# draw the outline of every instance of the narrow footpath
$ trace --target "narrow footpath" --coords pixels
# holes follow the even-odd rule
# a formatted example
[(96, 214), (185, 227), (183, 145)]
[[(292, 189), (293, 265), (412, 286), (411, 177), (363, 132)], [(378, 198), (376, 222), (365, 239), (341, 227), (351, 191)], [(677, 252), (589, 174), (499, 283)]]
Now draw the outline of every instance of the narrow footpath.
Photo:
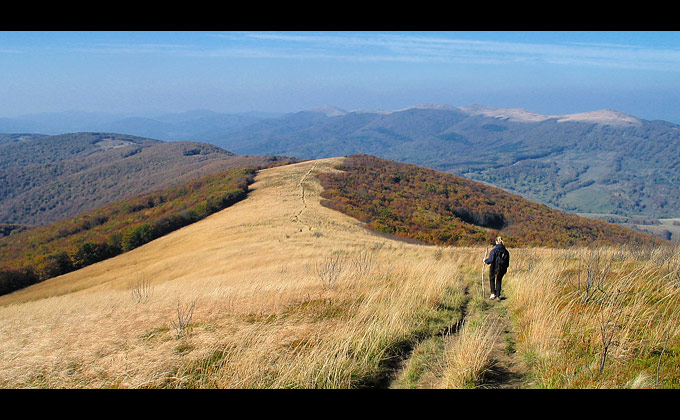
[(506, 297), (500, 301), (492, 301), (490, 306), (486, 312), (491, 318), (496, 320), (501, 324), (502, 331), (495, 343), (491, 355), (490, 365), (487, 372), (483, 375), (481, 383), (476, 387), (480, 388), (503, 389), (512, 389), (525, 388), (529, 385), (527, 381), (527, 366), (518, 356), (516, 350), (516, 334), (508, 314), (509, 308), (509, 304)]
[[(474, 388), (481, 389), (518, 389), (530, 387), (527, 374), (528, 368), (516, 352), (516, 334), (509, 315), (509, 302), (507, 298), (490, 301), (486, 295), (481, 303), (479, 280), (471, 280), (466, 290), (466, 299), (461, 311), (462, 317), (446, 328), (432, 335), (420, 338), (417, 342), (407, 343), (392, 354), (385, 364), (386, 372), (379, 381), (367, 385), (367, 387), (383, 388), (437, 388), (441, 382), (436, 368), (431, 368), (440, 362), (443, 356), (445, 340), (463, 332), (460, 327), (468, 317), (488, 316), (490, 320), (497, 320), (503, 332), (497, 338), (489, 357), (488, 367)], [(417, 379), (405, 379), (415, 363), (425, 366)]]
[[(502, 330), (493, 347), (487, 369), (475, 388), (522, 388), (527, 386), (527, 368), (515, 352), (516, 337), (509, 314), (509, 304), (507, 299), (499, 301), (488, 301), (488, 295), (482, 296), (479, 279), (475, 274), (468, 277), (462, 304), (458, 308), (442, 307), (444, 317), (451, 320), (448, 325), (417, 337), (412, 337), (392, 347), (383, 362), (380, 376), (369, 378), (357, 385), (361, 388), (437, 388), (441, 382), (436, 367), (444, 354), (446, 341), (462, 333), (461, 327), (468, 317), (482, 315), (498, 320)], [(307, 228), (312, 229), (299, 218), (307, 208), (305, 183), (316, 167), (314, 164), (299, 180), (301, 208), (293, 217), (294, 221)], [(415, 370), (417, 378), (405, 378), (413, 375)]]

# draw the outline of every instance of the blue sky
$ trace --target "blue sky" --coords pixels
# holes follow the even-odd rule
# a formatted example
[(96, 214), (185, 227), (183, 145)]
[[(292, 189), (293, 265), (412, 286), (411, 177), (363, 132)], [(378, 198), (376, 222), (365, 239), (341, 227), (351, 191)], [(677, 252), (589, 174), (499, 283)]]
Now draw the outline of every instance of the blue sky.
[(292, 112), (328, 104), (348, 110), (369, 109), (394, 110), (417, 104), (436, 103), (458, 106), (477, 104), (500, 107), (515, 107), (546, 114), (565, 114), (613, 108), (646, 119), (663, 119), (680, 124), (680, 32), (312, 32), (64, 32), (8, 32), (0, 32), (0, 117), (15, 117), (23, 114), (74, 110), (141, 114), (207, 109), (220, 112), (270, 111)]

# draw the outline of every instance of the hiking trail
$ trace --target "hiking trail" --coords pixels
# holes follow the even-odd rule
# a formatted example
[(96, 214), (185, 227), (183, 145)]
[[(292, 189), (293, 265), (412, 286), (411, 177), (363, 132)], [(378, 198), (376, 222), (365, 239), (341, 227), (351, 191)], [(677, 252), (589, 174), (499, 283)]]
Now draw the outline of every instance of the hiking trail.
[(302, 207), (293, 217), (296, 222), (301, 224), (311, 230), (313, 228), (307, 224), (303, 223), (300, 219), (300, 217), (307, 207), (307, 204), (305, 198), (305, 186), (304, 184), (307, 178), (316, 168), (316, 164), (314, 164), (301, 178), (298, 183), (301, 191), (300, 196)]
[(526, 364), (522, 361), (517, 353), (515, 348), (517, 336), (508, 314), (509, 308), (509, 304), (506, 297), (500, 301), (493, 301), (490, 306), (485, 312), (489, 315), (492, 320), (496, 320), (501, 324), (502, 331), (494, 344), (492, 352), (490, 365), (488, 369), (484, 374), (478, 388), (505, 389), (511, 389), (526, 388), (531, 384), (527, 382), (527, 377), (528, 369)]
[[(444, 354), (444, 343), (462, 332), (461, 328), (469, 317), (486, 316), (500, 323), (502, 332), (497, 338), (492, 350), (488, 367), (474, 388), (495, 388), (504, 389), (526, 387), (527, 368), (515, 351), (516, 335), (509, 314), (510, 309), (508, 299), (489, 301), (486, 293), (487, 283), (480, 284), (478, 274), (472, 273), (467, 279), (462, 303), (456, 308), (441, 308), (448, 310), (455, 309), (459, 315), (451, 317), (449, 324), (428, 333), (422, 333), (415, 337), (410, 337), (391, 346), (386, 352), (381, 371), (378, 375), (365, 379), (356, 385), (360, 388), (376, 388), (380, 389), (409, 387), (428, 388), (437, 388), (442, 381), (435, 369), (430, 369)], [(298, 174), (297, 184), (299, 188), (300, 209), (293, 215), (293, 221), (307, 229), (313, 228), (301, 218), (307, 207), (307, 180), (317, 167), (315, 163), (303, 174)], [(427, 370), (416, 384), (404, 380), (406, 372), (414, 358), (421, 358), (414, 363), (425, 363)], [(427, 354), (432, 360), (422, 361), (424, 348), (435, 347), (439, 349), (437, 354)]]
[[(419, 346), (426, 341), (434, 338), (449, 339), (462, 332), (461, 327), (468, 318), (474, 316), (488, 316), (491, 321), (497, 321), (501, 327), (501, 331), (493, 345), (488, 366), (478, 383), (473, 386), (479, 389), (517, 389), (530, 387), (531, 383), (527, 379), (528, 370), (527, 366), (516, 351), (516, 332), (508, 313), (510, 309), (508, 299), (489, 301), (487, 295), (483, 296), (484, 302), (480, 305), (478, 301), (473, 304), (473, 300), (479, 300), (480, 290), (479, 281), (477, 277), (468, 284), (465, 290), (465, 301), (461, 309), (462, 316), (451, 325), (429, 336), (421, 337), (414, 341), (406, 342), (391, 352), (391, 356), (385, 361), (384, 366), (386, 371), (380, 379), (371, 384), (374, 388), (401, 388), (405, 387), (403, 377), (410, 362)], [(441, 378), (434, 371), (424, 374), (415, 387), (420, 388), (437, 388), (441, 382)], [(444, 354), (435, 355), (426, 364), (437, 364), (437, 358), (441, 358)], [(414, 387), (414, 383), (407, 386)]]

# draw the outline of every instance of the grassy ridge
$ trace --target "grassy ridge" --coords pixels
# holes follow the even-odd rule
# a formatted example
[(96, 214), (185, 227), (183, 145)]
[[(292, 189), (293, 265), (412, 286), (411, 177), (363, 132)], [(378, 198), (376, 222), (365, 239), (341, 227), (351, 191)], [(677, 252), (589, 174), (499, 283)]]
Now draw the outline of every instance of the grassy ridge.
[(11, 235), (0, 239), (0, 295), (5, 294), (37, 282), (69, 272), (125, 252), (232, 205), (246, 197), (249, 184), (253, 182), (256, 170), (251, 167), (220, 172), (191, 181), (178, 186), (121, 200), (49, 225)]
[[(53, 290), (38, 294), (0, 296), (0, 388), (347, 388), (377, 386), (420, 388), (481, 388), (512, 384), (489, 381), (488, 371), (497, 367), (497, 355), (487, 350), (500, 343), (509, 357), (526, 364), (526, 377), (514, 385), (542, 388), (679, 388), (680, 348), (679, 248), (627, 246), (565, 249), (515, 248), (513, 264), (503, 283), (508, 299), (490, 302), (480, 290), (480, 268), (484, 247), (431, 247), (393, 241), (372, 234), (344, 214), (321, 207), (315, 173), (331, 171), (338, 159), (330, 162), (307, 162), (259, 172), (254, 191), (239, 205), (186, 228), (182, 239), (145, 247), (104, 264), (69, 274), (63, 281), (84, 283), (75, 292), (59, 288), (59, 280), (45, 284)], [(196, 308), (183, 330), (177, 328), (182, 308)], [(502, 317), (513, 321), (494, 325)], [(485, 316), (498, 309), (498, 318)], [(505, 329), (513, 331), (510, 341)]]
[(339, 169), (343, 172), (320, 174), (320, 180), (325, 190), (323, 194), (325, 206), (341, 211), (367, 223), (368, 227), (376, 231), (439, 245), (469, 245), (485, 243), (499, 231), (511, 246), (544, 246), (555, 247), (623, 244), (660, 244), (659, 239), (611, 224), (564, 213), (494, 188), (453, 175), (412, 165), (390, 161), (367, 155), (352, 155)]

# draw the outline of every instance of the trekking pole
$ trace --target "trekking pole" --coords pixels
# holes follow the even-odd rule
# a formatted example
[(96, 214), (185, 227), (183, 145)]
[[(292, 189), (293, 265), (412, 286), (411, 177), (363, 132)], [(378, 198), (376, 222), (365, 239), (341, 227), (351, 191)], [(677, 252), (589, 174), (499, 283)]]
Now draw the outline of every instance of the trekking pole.
[[(481, 276), (481, 298), (484, 299), (484, 274), (485, 264), (484, 261), (482, 265)], [(486, 259), (488, 255), (488, 246), (487, 246), (485, 254), (484, 259)]]

